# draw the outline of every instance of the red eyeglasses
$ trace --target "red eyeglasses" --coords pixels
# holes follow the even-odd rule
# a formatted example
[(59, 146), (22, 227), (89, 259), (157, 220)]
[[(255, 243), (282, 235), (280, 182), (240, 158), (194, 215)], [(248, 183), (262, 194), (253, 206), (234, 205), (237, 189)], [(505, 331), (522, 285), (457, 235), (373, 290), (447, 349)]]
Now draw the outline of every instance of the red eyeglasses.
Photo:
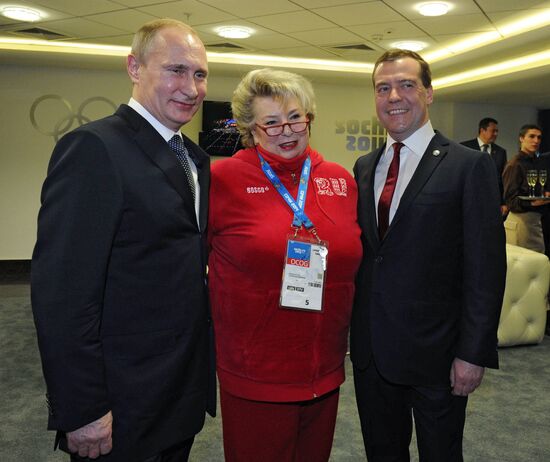
[(289, 126), (290, 130), (294, 133), (302, 133), (308, 128), (310, 121), (306, 119), (306, 121), (293, 122), (276, 125), (262, 126), (264, 125), (256, 124), (254, 125), (264, 131), (267, 135), (272, 137), (281, 135), (284, 131), (285, 126)]

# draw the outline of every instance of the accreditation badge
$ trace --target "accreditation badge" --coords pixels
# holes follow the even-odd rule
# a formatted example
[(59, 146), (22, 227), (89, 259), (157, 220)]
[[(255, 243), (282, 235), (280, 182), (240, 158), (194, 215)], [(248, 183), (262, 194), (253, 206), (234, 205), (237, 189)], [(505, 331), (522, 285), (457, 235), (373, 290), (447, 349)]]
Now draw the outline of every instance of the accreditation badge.
[(281, 291), (280, 306), (284, 308), (288, 308), (321, 312), (323, 308), (323, 300), (324, 284), (327, 265), (328, 249), (327, 243), (322, 241), (309, 241), (293, 236), (288, 239)]

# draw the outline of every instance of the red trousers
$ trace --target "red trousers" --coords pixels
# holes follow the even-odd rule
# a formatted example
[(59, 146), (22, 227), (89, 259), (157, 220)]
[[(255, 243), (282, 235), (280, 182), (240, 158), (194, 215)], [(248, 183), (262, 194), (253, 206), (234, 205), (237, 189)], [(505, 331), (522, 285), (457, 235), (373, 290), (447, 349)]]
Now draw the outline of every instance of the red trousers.
[(220, 399), (222, 418), (224, 450), (226, 462), (327, 462), (331, 452), (339, 398), (339, 388), (319, 398), (302, 402), (280, 403), (252, 401), (234, 396), (220, 389)]

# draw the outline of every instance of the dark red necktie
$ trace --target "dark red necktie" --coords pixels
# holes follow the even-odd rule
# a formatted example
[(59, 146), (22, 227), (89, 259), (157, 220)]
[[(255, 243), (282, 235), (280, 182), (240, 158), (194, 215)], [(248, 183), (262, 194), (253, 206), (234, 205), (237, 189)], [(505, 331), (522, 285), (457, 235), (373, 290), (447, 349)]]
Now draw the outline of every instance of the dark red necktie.
[(378, 227), (380, 239), (383, 239), (389, 226), (389, 212), (399, 173), (400, 157), (400, 151), (403, 145), (403, 144), (397, 142), (393, 144), (393, 158), (389, 167), (386, 180), (378, 203)]

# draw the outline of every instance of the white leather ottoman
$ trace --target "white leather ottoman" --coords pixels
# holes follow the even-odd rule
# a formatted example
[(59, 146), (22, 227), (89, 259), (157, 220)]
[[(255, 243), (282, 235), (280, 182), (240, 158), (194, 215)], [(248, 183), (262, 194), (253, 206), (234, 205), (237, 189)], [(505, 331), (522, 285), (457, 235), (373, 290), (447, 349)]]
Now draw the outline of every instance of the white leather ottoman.
[(505, 291), (498, 331), (498, 346), (507, 346), (540, 343), (544, 337), (547, 312), (547, 296), (550, 284), (550, 263), (546, 255), (513, 245), (506, 244), (507, 258), (507, 271)]

